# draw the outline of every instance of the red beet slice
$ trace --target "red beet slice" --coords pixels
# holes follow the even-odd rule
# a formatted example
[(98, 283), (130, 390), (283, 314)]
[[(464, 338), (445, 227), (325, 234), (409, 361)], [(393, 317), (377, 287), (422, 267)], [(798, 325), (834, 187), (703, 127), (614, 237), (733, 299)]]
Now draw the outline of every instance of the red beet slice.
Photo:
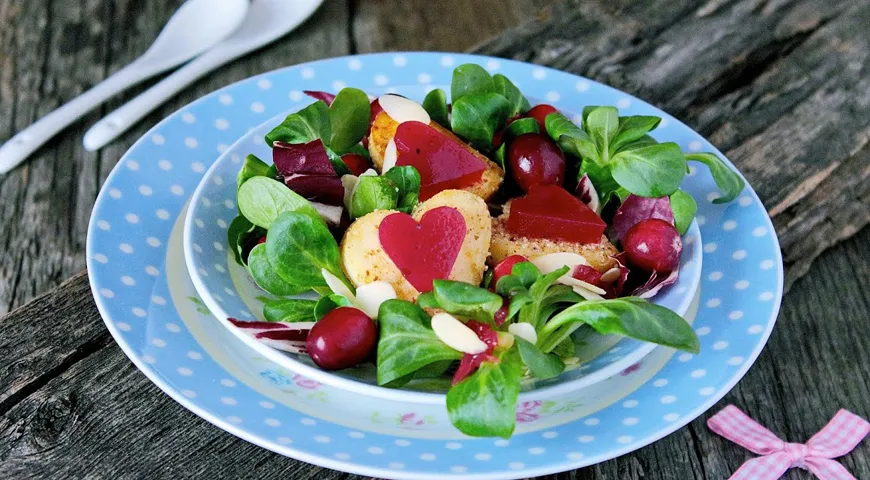
[(328, 92), (322, 91), (313, 91), (305, 90), (304, 93), (308, 96), (317, 100), (321, 100), (325, 102), (329, 107), (335, 99), (336, 95)]
[(511, 204), (506, 228), (514, 235), (531, 238), (544, 238), (556, 241), (564, 241), (578, 243), (599, 243), (606, 227), (605, 222), (593, 211), (578, 199), (562, 188), (554, 185), (533, 185), (526, 196), (515, 199)]
[(317, 139), (303, 144), (289, 144), (277, 141), (273, 146), (273, 161), (279, 173), (286, 178), (295, 175), (337, 176), (321, 139)]
[(583, 281), (592, 285), (598, 286), (598, 283), (601, 279), (602, 274), (592, 267), (588, 265), (577, 265), (572, 273), (572, 277), (578, 280)]
[(414, 288), (421, 292), (427, 292), (433, 289), (433, 279), (447, 279), (457, 258), (466, 234), (466, 221), (457, 209), (450, 207), (439, 207), (425, 213), (418, 224), (409, 214), (395, 213), (384, 218), (378, 229), (380, 242), (387, 254)]
[(479, 181), (487, 165), (466, 149), (464, 145), (434, 128), (421, 122), (409, 121), (399, 125), (394, 138), (397, 149), (397, 166), (411, 165), (417, 169), (421, 177), (420, 201), (425, 201), (441, 191), (448, 189), (460, 189), (473, 185)]

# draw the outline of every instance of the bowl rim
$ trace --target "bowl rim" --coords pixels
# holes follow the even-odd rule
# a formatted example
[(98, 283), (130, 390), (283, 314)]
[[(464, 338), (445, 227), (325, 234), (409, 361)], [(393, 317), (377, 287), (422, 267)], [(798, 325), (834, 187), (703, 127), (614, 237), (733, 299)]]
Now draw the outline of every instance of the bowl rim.
[[(271, 361), (294, 372), (343, 390), (372, 397), (423, 404), (446, 404), (446, 393), (428, 392), (383, 387), (336, 375), (296, 360), (293, 356), (262, 343), (235, 326), (228, 320), (230, 316), (214, 297), (201, 276), (196, 265), (192, 239), (195, 235), (195, 219), (200, 200), (216, 171), (235, 154), (240, 146), (251, 141), (252, 136), (265, 126), (280, 122), (292, 110), (288, 110), (259, 124), (240, 137), (221, 154), (205, 173), (189, 201), (189, 207), (184, 221), (183, 236), (185, 262), (195, 288), (211, 313), (226, 328), (247, 345)], [(544, 399), (581, 389), (616, 375), (652, 352), (659, 345), (646, 343), (594, 373), (579, 378), (520, 392), (518, 402)], [(699, 290), (703, 266), (702, 240), (698, 223), (694, 219), (683, 239), (693, 238), (692, 258), (687, 261), (695, 262), (697, 266), (689, 280), (689, 286), (675, 312), (681, 316), (685, 315)]]

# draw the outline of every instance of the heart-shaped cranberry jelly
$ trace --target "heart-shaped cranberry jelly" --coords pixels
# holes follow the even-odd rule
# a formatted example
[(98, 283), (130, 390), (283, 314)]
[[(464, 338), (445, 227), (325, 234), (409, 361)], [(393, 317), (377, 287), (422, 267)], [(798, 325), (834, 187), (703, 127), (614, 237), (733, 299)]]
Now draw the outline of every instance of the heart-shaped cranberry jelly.
[(450, 207), (438, 207), (425, 213), (419, 223), (410, 215), (398, 212), (384, 217), (378, 229), (380, 242), (384, 250), (412, 286), (420, 292), (432, 291), (434, 279), (447, 279), (457, 259), (467, 231), (465, 218), (457, 209)]

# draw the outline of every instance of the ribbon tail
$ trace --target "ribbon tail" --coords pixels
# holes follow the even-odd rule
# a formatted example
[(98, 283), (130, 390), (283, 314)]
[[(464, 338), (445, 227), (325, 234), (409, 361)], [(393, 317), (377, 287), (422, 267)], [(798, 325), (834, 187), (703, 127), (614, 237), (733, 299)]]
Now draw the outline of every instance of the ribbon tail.
[(788, 455), (782, 452), (777, 453), (751, 459), (745, 462), (728, 480), (778, 480), (791, 466), (791, 461)]
[(846, 468), (836, 461), (829, 459), (817, 457), (810, 457), (805, 460), (805, 464), (808, 470), (814, 474), (820, 480), (857, 480)]

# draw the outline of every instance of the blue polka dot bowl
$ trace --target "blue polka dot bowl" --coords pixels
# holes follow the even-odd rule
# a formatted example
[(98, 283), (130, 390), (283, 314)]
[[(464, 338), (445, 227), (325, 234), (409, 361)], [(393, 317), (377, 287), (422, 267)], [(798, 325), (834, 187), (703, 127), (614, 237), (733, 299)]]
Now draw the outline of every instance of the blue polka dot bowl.
[[(183, 235), (186, 206), (215, 160), (249, 130), (284, 111), (302, 106), (302, 90), (353, 84), (365, 87), (371, 82), (375, 94), (404, 84), (418, 99), (431, 84), (445, 84), (454, 65), (471, 61), (514, 78), (529, 96), (553, 102), (571, 112), (585, 104), (609, 102), (638, 113), (649, 112), (664, 118), (659, 137), (676, 141), (686, 150), (715, 150), (708, 142), (673, 118), (632, 97), (583, 78), (518, 62), (459, 54), (423, 53), (392, 53), (330, 59), (271, 72), (231, 85), (188, 105), (156, 126), (130, 149), (109, 176), (95, 204), (88, 231), (88, 270), (95, 301), (112, 336), (134, 364), (165, 393), (193, 412), (222, 429), (275, 452), (334, 469), (381, 478), (424, 479), (496, 479), (527, 478), (586, 466), (619, 456), (662, 438), (697, 417), (725, 395), (754, 363), (774, 326), (782, 293), (782, 261), (776, 236), (764, 207), (749, 186), (731, 205), (713, 205), (716, 188), (704, 167), (692, 171), (686, 185), (699, 202), (698, 226), (704, 242), (696, 244), (703, 261), (694, 327), (702, 342), (700, 355), (676, 354), (660, 347), (610, 378), (564, 395), (541, 387), (525, 392), (517, 411), (517, 431), (510, 440), (470, 439), (450, 428), (443, 405), (359, 395), (279, 365), (221, 326), (187, 274)], [(230, 218), (236, 206), (221, 197), (207, 198), (229, 214), (203, 217), (219, 227), (218, 218)], [(210, 278), (220, 273), (215, 264), (202, 263)], [(226, 302), (230, 293), (213, 289)], [(233, 173), (221, 180), (232, 182)], [(359, 379), (352, 383), (370, 387)]]
[[(376, 368), (371, 364), (335, 372), (322, 371), (306, 355), (285, 352), (257, 339), (251, 330), (239, 328), (226, 319), (264, 321), (262, 314), (264, 302), (272, 297), (256, 285), (227, 246), (227, 228), (236, 214), (236, 176), (246, 155), (253, 154), (271, 164), (272, 153), (264, 139), (265, 135), (283, 120), (285, 112), (252, 129), (229, 147), (208, 170), (192, 197), (185, 227), (184, 243), (187, 265), (197, 291), (212, 313), (241, 340), (277, 365), (329, 385), (367, 396), (430, 404), (444, 404), (447, 385), (411, 384), (399, 390), (376, 386)], [(614, 335), (603, 335), (589, 331), (577, 348), (578, 362), (569, 366), (561, 376), (546, 380), (529, 379), (522, 384), (525, 392), (534, 392), (537, 400), (578, 390), (611, 377), (629, 367), (654, 350), (655, 345)], [(653, 300), (692, 321), (696, 310), (702, 266), (700, 228), (694, 223), (685, 236), (679, 279), (675, 284), (662, 290)], [(621, 99), (593, 93), (585, 100), (566, 96), (554, 104), (564, 112), (573, 116), (586, 104), (581, 101), (616, 104)], [(417, 84), (392, 86), (389, 90), (421, 101), (426, 89)], [(377, 95), (386, 91), (375, 82), (358, 79), (348, 84)], [(623, 109), (632, 114), (655, 114), (656, 110), (635, 100), (632, 105)], [(294, 111), (314, 101), (307, 97), (298, 102), (278, 100), (285, 107), (293, 104)], [(449, 88), (450, 69), (444, 69), (443, 85), (427, 84), (427, 88)], [(681, 129), (672, 127), (661, 139), (672, 140)], [(696, 178), (687, 181), (685, 187), (698, 195)], [(303, 298), (318, 298), (313, 294), (299, 296)], [(527, 400), (524, 394), (519, 403)]]

